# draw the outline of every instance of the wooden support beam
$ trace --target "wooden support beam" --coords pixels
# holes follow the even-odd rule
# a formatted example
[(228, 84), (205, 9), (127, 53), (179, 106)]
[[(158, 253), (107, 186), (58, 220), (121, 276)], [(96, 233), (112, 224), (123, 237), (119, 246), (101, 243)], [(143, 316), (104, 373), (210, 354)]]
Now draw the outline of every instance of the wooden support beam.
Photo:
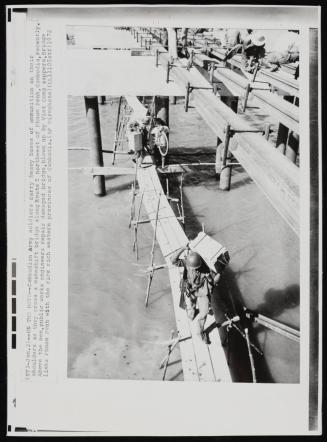
[[(233, 129), (243, 130), (243, 133), (236, 133), (232, 138), (230, 145), (231, 152), (242, 165), (264, 193), (280, 214), (298, 235), (300, 230), (299, 223), (299, 172), (298, 168), (275, 150), (271, 146), (261, 135), (246, 132), (252, 129), (245, 121), (230, 109), (209, 90), (195, 89), (192, 93), (192, 97), (195, 107), (215, 134), (221, 139), (225, 138), (225, 129), (228, 122)], [(177, 60), (170, 73), (172, 80), (183, 89), (189, 83), (195, 86), (209, 87), (210, 85), (194, 67), (189, 70), (183, 69)], [(169, 61), (169, 54), (162, 52), (158, 55), (162, 65), (166, 65)]]
[(97, 175), (95, 176), (102, 177), (112, 175), (112, 176), (123, 175), (133, 175), (135, 174), (135, 170), (134, 168), (124, 167), (101, 166), (99, 167), (73, 167), (68, 170), (72, 170), (84, 172), (86, 174)]
[(273, 117), (295, 132), (299, 133), (299, 108), (293, 104), (292, 100), (286, 101), (280, 96), (277, 95), (270, 92), (268, 84), (259, 82), (251, 83), (239, 74), (228, 69), (215, 69), (215, 78), (224, 83), (227, 87), (231, 87), (235, 94), (244, 97), (248, 85), (251, 96), (255, 98), (254, 105), (257, 105), (267, 111)]
[[(86, 96), (84, 97), (86, 112), (86, 116), (88, 128), (90, 145), (91, 166), (97, 166), (102, 167), (104, 163), (103, 162), (102, 146), (101, 133), (99, 113), (98, 102), (98, 96)], [(93, 173), (94, 190), (94, 194), (98, 196), (104, 196), (106, 192), (104, 176)]]

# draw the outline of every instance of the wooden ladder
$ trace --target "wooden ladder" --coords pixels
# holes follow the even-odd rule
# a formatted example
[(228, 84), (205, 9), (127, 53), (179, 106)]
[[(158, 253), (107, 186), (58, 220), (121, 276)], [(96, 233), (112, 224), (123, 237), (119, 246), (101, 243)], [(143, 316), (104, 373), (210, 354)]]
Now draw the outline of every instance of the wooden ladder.
[(115, 165), (116, 155), (120, 153), (128, 153), (124, 152), (124, 142), (126, 139), (126, 130), (127, 124), (129, 120), (131, 111), (125, 100), (124, 102), (121, 95), (119, 99), (117, 118), (115, 133), (114, 144), (113, 148), (112, 165)]

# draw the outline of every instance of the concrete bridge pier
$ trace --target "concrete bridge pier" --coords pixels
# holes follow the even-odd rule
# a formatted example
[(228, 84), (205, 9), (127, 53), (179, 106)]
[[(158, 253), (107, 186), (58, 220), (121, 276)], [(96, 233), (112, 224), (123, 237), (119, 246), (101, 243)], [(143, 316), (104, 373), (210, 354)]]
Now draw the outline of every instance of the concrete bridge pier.
[[(104, 167), (102, 148), (101, 132), (99, 112), (98, 101), (98, 96), (84, 96), (87, 122), (89, 135), (90, 147), (90, 151), (91, 167)], [(105, 179), (103, 175), (93, 175), (94, 189), (94, 194), (98, 196), (103, 196), (106, 194), (105, 183)]]
[[(280, 123), (278, 129), (276, 147), (280, 152), (288, 157), (291, 161), (295, 163), (298, 154), (299, 146), (299, 135), (294, 132), (289, 130), (284, 124)], [(285, 100), (291, 103), (296, 103), (294, 96), (284, 96)]]
[(178, 58), (177, 47), (177, 28), (168, 28), (168, 48), (169, 54), (174, 60)]
[(288, 142), (286, 148), (285, 156), (289, 159), (294, 163), (296, 163), (296, 161), (299, 149), (299, 135), (292, 131), (289, 133)]
[(170, 100), (168, 96), (156, 96), (155, 99), (155, 115), (159, 118), (169, 127), (169, 102)]
[[(220, 179), (219, 188), (222, 190), (230, 190), (232, 169), (231, 167), (223, 167), (223, 157), (224, 143), (218, 137), (217, 139), (216, 162), (215, 168), (217, 179), (220, 175)], [(238, 96), (221, 96), (221, 100), (236, 113), (238, 108)], [(228, 149), (226, 156), (227, 163), (231, 158), (231, 154)]]

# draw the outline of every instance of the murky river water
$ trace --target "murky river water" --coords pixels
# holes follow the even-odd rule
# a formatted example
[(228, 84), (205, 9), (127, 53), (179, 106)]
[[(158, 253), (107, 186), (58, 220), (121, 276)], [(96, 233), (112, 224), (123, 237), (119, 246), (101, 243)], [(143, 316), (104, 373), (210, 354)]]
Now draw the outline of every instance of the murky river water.
[[(69, 376), (128, 379), (160, 379), (162, 374), (158, 366), (166, 351), (171, 329), (175, 329), (175, 324), (168, 278), (164, 270), (157, 272), (155, 276), (148, 309), (144, 308), (146, 278), (142, 272), (149, 261), (152, 231), (147, 224), (139, 227), (139, 248), (140, 258), (137, 263), (132, 250), (133, 234), (128, 228), (131, 177), (112, 177), (106, 180), (108, 194), (100, 199), (92, 195), (92, 178), (78, 171), (70, 171), (69, 208)], [(232, 188), (229, 192), (220, 191), (213, 168), (194, 167), (184, 180), (184, 202), (186, 218), (186, 233), (191, 239), (204, 225), (205, 231), (227, 247), (231, 257), (218, 291), (214, 296), (214, 308), (217, 321), (223, 318), (223, 314), (226, 310), (232, 315), (244, 305), (285, 324), (299, 328), (300, 307), (299, 280), (299, 246), (297, 238), (240, 166), (233, 171)], [(182, 101), (170, 106), (170, 163), (197, 161), (214, 162), (216, 138), (193, 108), (184, 113)], [(252, 341), (264, 351), (264, 356), (255, 356), (258, 382), (299, 382), (299, 344), (261, 326), (253, 326)], [(69, 147), (88, 147), (88, 138), (83, 97), (68, 97)], [(248, 382), (251, 378), (245, 341), (235, 330), (229, 333), (229, 358), (234, 380)], [(103, 144), (103, 149), (112, 149), (118, 102), (107, 96), (107, 104), (100, 106)], [(89, 166), (89, 153), (85, 150), (69, 150), (69, 166)], [(172, 364), (169, 369), (168, 380), (182, 380), (180, 357), (177, 349), (172, 358)], [(132, 165), (130, 156), (121, 155), (116, 162), (120, 165)], [(176, 178), (170, 178), (170, 194), (178, 196)], [(105, 165), (111, 165), (111, 155), (105, 153)], [(163, 258), (157, 249), (155, 261), (160, 263)]]

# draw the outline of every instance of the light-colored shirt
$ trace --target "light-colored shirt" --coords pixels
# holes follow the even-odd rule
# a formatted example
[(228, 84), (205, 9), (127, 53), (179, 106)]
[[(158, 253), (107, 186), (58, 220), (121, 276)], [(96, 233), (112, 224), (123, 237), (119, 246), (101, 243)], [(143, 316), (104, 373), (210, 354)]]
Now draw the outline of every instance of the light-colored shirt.
[(280, 36), (269, 46), (269, 52), (277, 51), (280, 52), (288, 51), (289, 52), (299, 52), (300, 43), (299, 38), (299, 34), (293, 32), (287, 31), (289, 32), (281, 32)]

